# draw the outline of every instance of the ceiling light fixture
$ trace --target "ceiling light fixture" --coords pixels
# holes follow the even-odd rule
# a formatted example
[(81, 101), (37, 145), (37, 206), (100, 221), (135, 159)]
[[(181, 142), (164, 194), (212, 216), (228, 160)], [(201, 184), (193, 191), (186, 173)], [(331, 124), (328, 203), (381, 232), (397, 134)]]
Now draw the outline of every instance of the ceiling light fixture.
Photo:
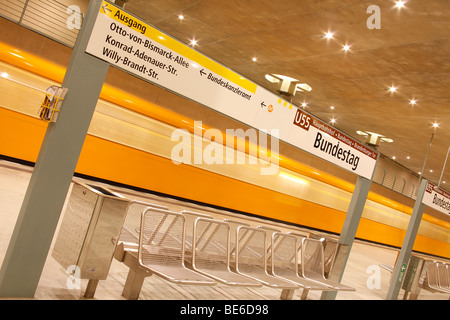
[(435, 122), (435, 123), (432, 124), (433, 128), (438, 128), (439, 126), (439, 124)]
[(2, 72), (1, 75), (2, 78), (8, 78), (9, 77), (8, 73), (4, 72)]
[(393, 93), (397, 91), (397, 89), (393, 84), (390, 88), (389, 86), (389, 90), (388, 88), (389, 92)]
[(347, 44), (343, 46), (343, 50), (346, 52), (349, 51), (351, 46)]
[(333, 124), (335, 124), (337, 120), (336, 120), (334, 117), (330, 119), (330, 122)]
[(402, 1), (400, 0), (395, 2), (395, 7), (399, 9), (403, 8), (405, 5), (405, 1)]
[(269, 82), (278, 84), (277, 91), (285, 95), (290, 96), (294, 96), (298, 92), (308, 92), (312, 90), (312, 89), (308, 84), (304, 83), (299, 83), (299, 80), (288, 76), (276, 74), (266, 74), (265, 77)]
[(332, 39), (333, 37), (333, 33), (329, 31), (325, 33), (324, 36), (326, 39)]
[(180, 14), (179, 16), (178, 14), (178, 19), (180, 20), (184, 20), (184, 16)]
[(190, 45), (195, 46), (197, 45), (197, 41), (194, 39), (193, 38), (190, 42)]
[(366, 142), (365, 142), (367, 145), (376, 149), (378, 148), (381, 142), (393, 143), (393, 139), (384, 136), (380, 134), (367, 131), (357, 131), (357, 134), (361, 135), (366, 137)]
[(415, 105), (417, 102), (417, 100), (413, 99), (411, 99), (410, 102), (411, 105)]
[(334, 106), (330, 106), (331, 111), (332, 110), (335, 110), (335, 107)]
[(304, 102), (302, 102), (301, 106), (304, 108), (308, 107), (307, 106), (307, 104), (304, 100)]
[(253, 62), (256, 62), (257, 60), (256, 56), (255, 58), (254, 56), (252, 59)]

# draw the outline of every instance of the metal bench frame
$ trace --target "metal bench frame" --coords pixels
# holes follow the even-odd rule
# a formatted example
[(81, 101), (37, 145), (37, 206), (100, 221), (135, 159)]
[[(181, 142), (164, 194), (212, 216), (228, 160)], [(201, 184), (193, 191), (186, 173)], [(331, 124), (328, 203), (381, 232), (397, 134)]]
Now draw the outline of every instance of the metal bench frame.
[(130, 203), (126, 214), (124, 223), (120, 234), (118, 240), (120, 242), (130, 244), (133, 248), (133, 242), (135, 245), (136, 250), (139, 242), (139, 229), (140, 227), (142, 214), (145, 209), (149, 207), (152, 208), (156, 208), (164, 210), (168, 210), (168, 208), (164, 206), (137, 200), (132, 200)]
[(119, 236), (114, 256), (115, 259), (125, 264), (129, 269), (124, 288), (121, 295), (130, 300), (134, 300), (138, 299), (145, 278), (153, 274), (148, 270), (139, 265), (138, 259), (139, 235), (142, 213), (148, 208), (158, 208), (164, 210), (168, 210), (168, 208), (164, 206), (137, 200), (132, 200), (128, 208), (123, 227)]
[(425, 278), (421, 287), (429, 291), (434, 292), (446, 293), (450, 293), (450, 288), (446, 288), (441, 286), (442, 279), (440, 282), (441, 277), (445, 276), (445, 274), (441, 276), (439, 273), (438, 264), (438, 262), (432, 261), (428, 261), (428, 265), (426, 269)]
[[(207, 277), (187, 268), (184, 261), (185, 249), (185, 218), (182, 214), (166, 210), (149, 208), (144, 211), (141, 222), (138, 254), (139, 264), (153, 273), (169, 281), (180, 284), (211, 285), (215, 285), (216, 282)], [(181, 233), (181, 241), (175, 236)], [(152, 221), (155, 217), (158, 222)]]
[[(185, 210), (180, 213), (171, 211), (166, 207), (135, 200), (131, 202), (127, 214), (116, 248), (115, 258), (130, 268), (122, 295), (128, 299), (138, 299), (145, 277), (155, 274), (166, 280), (179, 284), (212, 285), (219, 283), (235, 286), (258, 287), (264, 285), (269, 287), (283, 289), (281, 299), (290, 299), (297, 288), (303, 288), (302, 299), (306, 299), (307, 291), (312, 290), (354, 290), (353, 288), (332, 282), (324, 278), (306, 278), (299, 272), (298, 256), (301, 246), (297, 234), (285, 234), (276, 229), (266, 226), (252, 227), (244, 222), (225, 219), (221, 221), (213, 219), (210, 215)], [(278, 267), (280, 250), (286, 250), (286, 238), (290, 241), (291, 260), (284, 262), (284, 270)], [(176, 265), (167, 266), (166, 261), (171, 258), (176, 259)], [(154, 260), (151, 265), (145, 260), (147, 256)], [(164, 244), (165, 240), (173, 242), (169, 247)], [(148, 227), (147, 224), (150, 216), (154, 219)], [(157, 255), (148, 256), (150, 250)], [(302, 250), (302, 261), (306, 261)], [(248, 261), (243, 261), (246, 254)], [(323, 243), (321, 249), (323, 258)], [(158, 243), (153, 242), (158, 238)]]
[(193, 269), (198, 272), (210, 277), (219, 282), (229, 285), (238, 286), (256, 287), (263, 286), (260, 282), (234, 272), (230, 269), (230, 228), (227, 222), (202, 218), (197, 218), (194, 223), (194, 233), (192, 265)]
[[(328, 285), (325, 285), (312, 280), (306, 279), (299, 275), (298, 264), (298, 240), (296, 236), (279, 232), (275, 232), (272, 236), (272, 248), (273, 248), (271, 264), (272, 274), (279, 277), (287, 280), (293, 282), (303, 289), (301, 299), (305, 301), (309, 290), (329, 291), (334, 289)], [(292, 298), (294, 292), (288, 292), (284, 291), (281, 297), (283, 299)]]
[[(295, 289), (299, 288), (299, 285), (276, 276), (270, 275), (267, 271), (267, 257), (266, 232), (260, 229), (246, 226), (239, 226), (237, 230), (237, 235), (238, 243), (236, 249), (236, 272), (249, 277), (260, 282), (265, 285), (270, 287), (282, 289)], [(260, 241), (254, 241), (255, 236), (260, 238)], [(242, 260), (247, 259), (247, 262)]]
[[(302, 251), (301, 255), (302, 271), (302, 276), (307, 279), (326, 285), (337, 291), (355, 291), (355, 288), (326, 279), (324, 273), (324, 262), (325, 264), (324, 254), (323, 243), (319, 240), (308, 238), (302, 239)], [(314, 249), (312, 255), (309, 255), (309, 251), (311, 247)]]

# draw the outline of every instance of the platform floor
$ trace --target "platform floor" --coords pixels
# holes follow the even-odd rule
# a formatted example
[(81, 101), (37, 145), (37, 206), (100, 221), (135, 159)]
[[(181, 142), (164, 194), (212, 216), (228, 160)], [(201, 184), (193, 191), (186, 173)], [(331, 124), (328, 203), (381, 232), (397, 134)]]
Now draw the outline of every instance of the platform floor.
[[(338, 292), (336, 300), (381, 300), (385, 299), (389, 286), (390, 274), (387, 270), (380, 268), (378, 264), (393, 265), (399, 250), (393, 248), (361, 241), (355, 240), (343, 278), (341, 283), (356, 287), (356, 292)], [(250, 300), (254, 299), (263, 300), (276, 300), (280, 299), (281, 290), (263, 286), (257, 288), (235, 287), (220, 284), (211, 287), (207, 286), (178, 285), (164, 280), (156, 276), (151, 276), (145, 279), (139, 299), (146, 300)], [(31, 174), (33, 168), (0, 159), (0, 263), (2, 263), (6, 252)], [(82, 280), (78, 287), (71, 282), (68, 274), (49, 254), (34, 299), (41, 300), (75, 300), (82, 299), (87, 285), (87, 280)], [(261, 220), (218, 210), (185, 203), (180, 201), (142, 193), (127, 189), (114, 187), (109, 187), (132, 199), (139, 199), (167, 205), (171, 210), (179, 211), (187, 208), (193, 210), (207, 212), (218, 218), (230, 218), (245, 221), (255, 226), (262, 224), (278, 228), (282, 231), (295, 231), (307, 234), (310, 230), (298, 228), (265, 220)], [(124, 264), (113, 259), (110, 271), (107, 279), (99, 282), (94, 299), (101, 300), (123, 300), (122, 292), (129, 269)], [(450, 295), (429, 292), (422, 289), (418, 300), (448, 300)], [(307, 300), (319, 300), (321, 293), (311, 291), (308, 295)], [(301, 289), (296, 291), (293, 299), (300, 299)], [(400, 290), (399, 299), (403, 297), (404, 290)]]

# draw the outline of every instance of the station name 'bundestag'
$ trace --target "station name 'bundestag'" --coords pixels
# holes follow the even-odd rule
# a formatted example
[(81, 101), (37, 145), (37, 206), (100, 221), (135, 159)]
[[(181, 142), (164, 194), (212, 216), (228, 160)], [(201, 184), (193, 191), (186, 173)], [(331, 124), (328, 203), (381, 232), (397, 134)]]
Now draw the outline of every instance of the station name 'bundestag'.
[(450, 212), (450, 201), (445, 198), (446, 197), (439, 198), (437, 194), (435, 194), (433, 199), (433, 203), (439, 206), (445, 210)]
[(243, 97), (248, 100), (250, 100), (252, 96), (242, 91), (237, 87), (230, 85), (231, 84), (227, 81), (223, 81), (223, 80), (224, 79), (213, 76), (210, 72), (208, 75), (208, 79), (214, 82), (231, 91)]

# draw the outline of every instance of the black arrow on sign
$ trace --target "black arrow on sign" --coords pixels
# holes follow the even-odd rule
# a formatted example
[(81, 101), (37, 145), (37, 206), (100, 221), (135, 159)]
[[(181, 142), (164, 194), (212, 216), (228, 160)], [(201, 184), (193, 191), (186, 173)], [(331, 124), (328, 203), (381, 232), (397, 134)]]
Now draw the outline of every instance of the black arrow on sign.
[(205, 69), (200, 70), (201, 77), (202, 76), (205, 74), (206, 74), (203, 70)]
[(261, 102), (261, 107), (265, 107), (266, 105), (265, 106), (264, 102)]

